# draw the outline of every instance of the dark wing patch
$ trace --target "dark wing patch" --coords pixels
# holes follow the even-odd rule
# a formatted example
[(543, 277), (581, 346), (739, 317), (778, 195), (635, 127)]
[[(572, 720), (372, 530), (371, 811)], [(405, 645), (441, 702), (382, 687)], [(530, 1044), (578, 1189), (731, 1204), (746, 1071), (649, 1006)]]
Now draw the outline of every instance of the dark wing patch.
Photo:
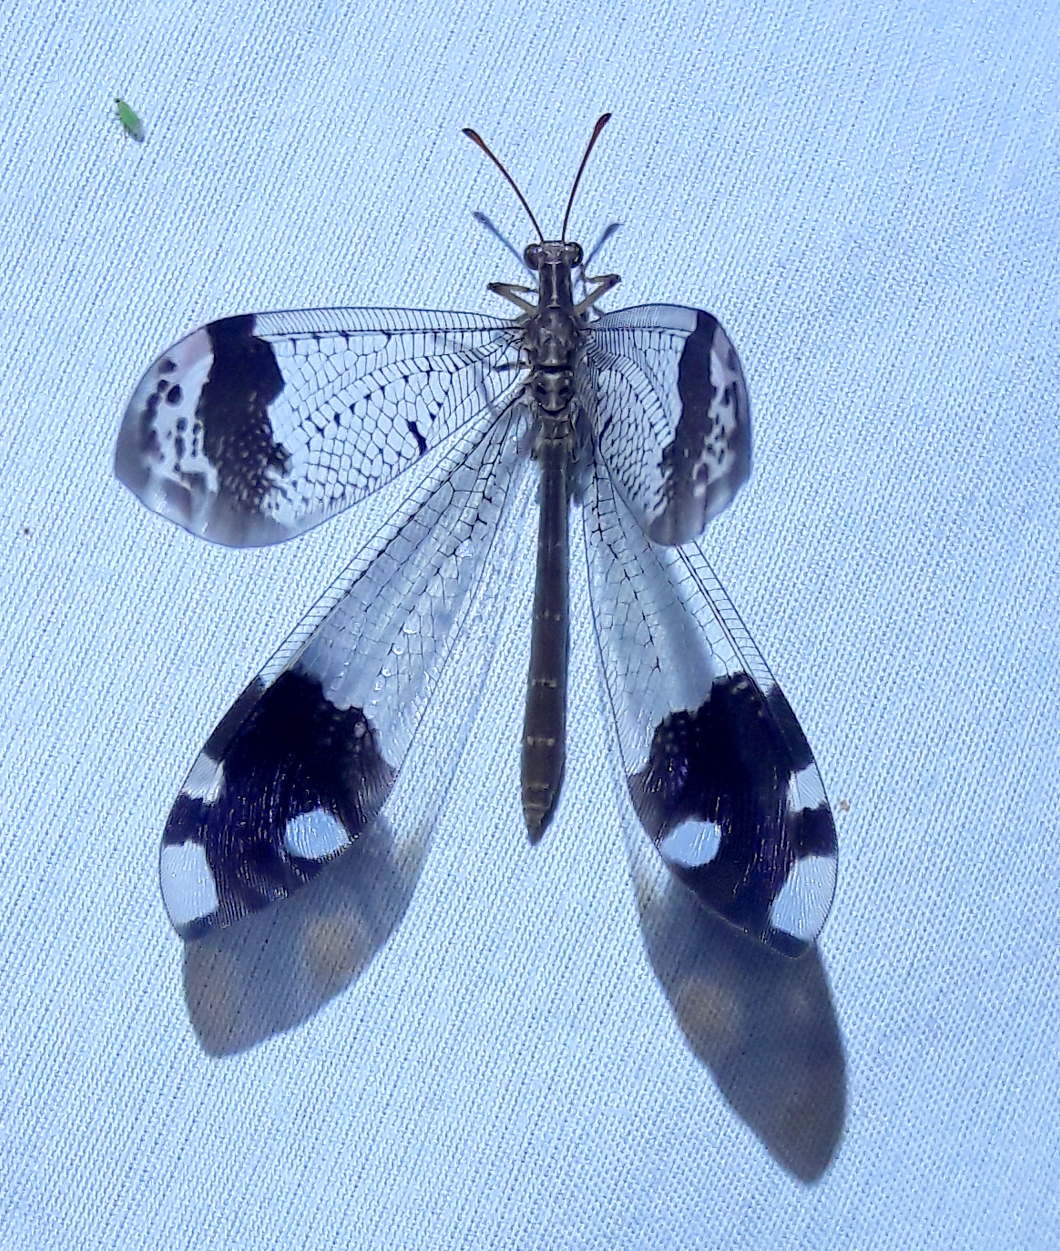
[(282, 898), (313, 877), (327, 860), (351, 844), (380, 811), (397, 774), (380, 754), (377, 737), (362, 709), (337, 709), (324, 695), (319, 682), (289, 669), (267, 688), (256, 678), (210, 739), (172, 809), (163, 834), (160, 869), (163, 898), (172, 923), (183, 939), (194, 938)]
[[(778, 915), (773, 907), (798, 863), (812, 857), (835, 862), (837, 847), (833, 822), (826, 802), (802, 809), (792, 787), (798, 775), (815, 766), (806, 740), (783, 693), (775, 685), (765, 694), (747, 674), (723, 677), (713, 685), (708, 699), (697, 710), (672, 713), (656, 729), (647, 766), (628, 780), (630, 795), (642, 824), (678, 878), (726, 920), (790, 954), (799, 954), (819, 929), (832, 896), (806, 900), (801, 921), (797, 913)], [(667, 838), (689, 822), (714, 826), (711, 858), (691, 864), (680, 846), (668, 856)]]
[[(270, 406), (284, 390), (284, 380), (271, 344), (254, 335), (255, 318), (250, 315), (219, 320), (206, 328), (211, 348), (211, 367), (200, 393), (196, 416), (203, 432), (203, 454), (218, 473), (218, 494), (225, 496), (238, 513), (261, 513), (273, 484), (289, 472), (291, 455), (275, 438), (267, 415)], [(170, 382), (168, 401), (179, 403), (182, 397), (180, 382)]]
[(595, 411), (593, 419), (598, 448), (622, 497), (644, 531), (655, 542), (676, 546), (696, 538), (712, 518), (725, 509), (750, 474), (751, 440), (749, 407), (742, 369), (736, 350), (717, 319), (704, 311), (668, 305), (649, 305), (607, 313), (589, 327), (586, 361)]

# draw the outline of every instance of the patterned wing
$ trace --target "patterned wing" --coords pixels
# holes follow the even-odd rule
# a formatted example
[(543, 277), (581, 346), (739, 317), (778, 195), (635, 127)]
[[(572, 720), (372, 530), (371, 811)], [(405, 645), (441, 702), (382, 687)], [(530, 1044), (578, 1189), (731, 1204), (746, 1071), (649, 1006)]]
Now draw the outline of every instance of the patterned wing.
[(799, 955), (821, 930), (830, 907), (836, 879), (837, 842), (823, 783), (804, 735), (791, 708), (698, 547), (679, 548), (653, 544), (614, 487), (605, 468), (598, 464), (584, 513), (593, 610), (604, 675), (616, 726), (622, 764), (634, 812), (670, 868), (699, 898), (727, 920), (788, 955)]
[(751, 459), (750, 415), (745, 384), (738, 354), (718, 321), (707, 312), (671, 305), (646, 305), (605, 314), (590, 325), (585, 360), (590, 395), (594, 397), (597, 446), (622, 497), (649, 538), (658, 543), (679, 545), (699, 536), (707, 522), (724, 509), (749, 476)]
[[(286, 896), (313, 877), (330, 858), (342, 852), (393, 799), (415, 734), (461, 629), (474, 607), (483, 570), (504, 516), (513, 518), (512, 533), (530, 509), (533, 475), (523, 474), (514, 488), (513, 476), (528, 463), (517, 447), (527, 425), (524, 405), (515, 404), (484, 433), (470, 430), (448, 450), (440, 467), (411, 497), (229, 711), (197, 758), (168, 817), (161, 852), (161, 890), (171, 921), (182, 938), (196, 938)], [(501, 615), (482, 604), (460, 661), (465, 690), (475, 691), (491, 650), (491, 624)], [(436, 794), (403, 800), (409, 821), (421, 824)], [(452, 725), (448, 738), (460, 741), (461, 725)]]
[(523, 386), (518, 369), (519, 332), (509, 321), (480, 315), (399, 310), (336, 309), (280, 312), (231, 317), (197, 329), (161, 356), (144, 375), (127, 407), (116, 450), (115, 473), (148, 507), (201, 537), (232, 546), (266, 545), (298, 535), (382, 487), (481, 413), (500, 413)]

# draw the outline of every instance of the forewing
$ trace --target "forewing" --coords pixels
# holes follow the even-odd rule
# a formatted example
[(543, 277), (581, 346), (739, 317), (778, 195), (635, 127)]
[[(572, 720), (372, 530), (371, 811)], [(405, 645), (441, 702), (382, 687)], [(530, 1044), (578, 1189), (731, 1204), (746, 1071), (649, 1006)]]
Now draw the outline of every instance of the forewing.
[(231, 546), (266, 545), (298, 535), (380, 488), (483, 412), (500, 413), (519, 390), (518, 333), (509, 321), (480, 315), (399, 310), (330, 309), (255, 314), (222, 319), (192, 332), (154, 362), (139, 384), (125, 412), (115, 456), (116, 474), (147, 506), (199, 536)]
[(659, 544), (681, 545), (698, 536), (709, 520), (723, 510), (749, 476), (751, 457), (750, 413), (742, 368), (735, 349), (718, 320), (704, 311), (672, 305), (647, 305), (606, 313), (588, 327), (585, 365), (598, 448), (619, 491), (646, 535)]
[(585, 519), (593, 610), (605, 680), (614, 715), (624, 775), (636, 816), (674, 874), (725, 919), (786, 954), (798, 956), (822, 929), (835, 889), (837, 847), (834, 825), (821, 779), (805, 737), (789, 705), (705, 559), (694, 544), (682, 550), (651, 543), (598, 464)]
[[(502, 519), (528, 511), (529, 498), (513, 502), (512, 477), (525, 460), (517, 453), (526, 412), (517, 404), (485, 434), (459, 440), (440, 468), (367, 548), (226, 715), (195, 762), (168, 817), (161, 852), (161, 887), (169, 918), (183, 938), (195, 938), (289, 895), (349, 845), (386, 806), (399, 778), (427, 704), (472, 607), (482, 572)], [(476, 622), (476, 637), (461, 657), (461, 676), (474, 692), (491, 650), (489, 632)]]

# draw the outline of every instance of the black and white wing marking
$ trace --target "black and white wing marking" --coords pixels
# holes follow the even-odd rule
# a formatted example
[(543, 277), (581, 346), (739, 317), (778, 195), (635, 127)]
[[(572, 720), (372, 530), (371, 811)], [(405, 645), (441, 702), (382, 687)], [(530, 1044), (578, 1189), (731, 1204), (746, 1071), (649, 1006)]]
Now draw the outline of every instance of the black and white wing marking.
[(199, 536), (231, 546), (265, 545), (299, 535), (383, 486), (478, 415), (500, 413), (523, 386), (518, 367), (520, 334), (511, 321), (482, 315), (401, 310), (327, 309), (243, 315), (220, 320), (194, 331), (158, 358), (142, 379), (127, 408), (117, 443), (115, 473), (147, 506)]
[[(529, 463), (518, 449), (527, 427), (527, 409), (517, 402), (486, 430), (468, 430), (446, 452), (442, 463), (360, 556), (226, 715), (195, 762), (170, 813), (163, 836), (160, 870), (163, 899), (172, 924), (184, 939), (196, 938), (286, 896), (312, 878), (330, 858), (344, 850), (382, 810), (392, 813), (406, 756), (457, 637), (474, 607), (481, 576), (503, 516), (531, 514), (533, 475), (514, 476)], [(474, 691), (491, 651), (491, 626), (500, 614), (483, 612), (468, 634), (474, 640), (461, 657), (461, 679)], [(421, 823), (439, 796), (404, 795), (403, 826)]]
[[(617, 742), (633, 810), (672, 872), (723, 918), (788, 955), (799, 955), (821, 930), (835, 890), (837, 847), (834, 827), (820, 775), (795, 716), (697, 545), (678, 547), (651, 541), (660, 532), (692, 538), (740, 485), (748, 464), (746, 395), (736, 354), (718, 323), (707, 314), (661, 307), (659, 321), (683, 312), (696, 327), (685, 336), (660, 337), (651, 310), (625, 310), (612, 316), (621, 323), (634, 311), (645, 330), (627, 324), (613, 369), (630, 378), (629, 399), (637, 413), (653, 412), (647, 449), (636, 444), (630, 456), (611, 432), (621, 419), (607, 391), (596, 391), (596, 457), (584, 515), (592, 604), (604, 675), (617, 730)], [(626, 437), (645, 439), (636, 419), (627, 423)], [(655, 358), (655, 367), (638, 375), (631, 365)], [(682, 379), (668, 390), (658, 379)]]
[(585, 359), (590, 393), (596, 398), (594, 424), (598, 451), (606, 462), (615, 485), (647, 536), (657, 543), (682, 544), (699, 535), (708, 521), (725, 509), (751, 472), (751, 432), (746, 386), (737, 353), (720, 323), (710, 313), (679, 306), (649, 304), (605, 314), (590, 325)]

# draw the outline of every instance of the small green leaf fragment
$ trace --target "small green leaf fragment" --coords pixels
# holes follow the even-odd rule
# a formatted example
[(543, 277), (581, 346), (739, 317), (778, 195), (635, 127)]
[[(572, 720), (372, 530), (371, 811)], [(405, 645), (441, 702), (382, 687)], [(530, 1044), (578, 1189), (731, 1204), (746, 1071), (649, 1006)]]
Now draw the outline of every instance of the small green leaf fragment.
[(144, 140), (144, 129), (142, 120), (126, 101), (115, 96), (116, 115), (126, 135), (141, 144)]

